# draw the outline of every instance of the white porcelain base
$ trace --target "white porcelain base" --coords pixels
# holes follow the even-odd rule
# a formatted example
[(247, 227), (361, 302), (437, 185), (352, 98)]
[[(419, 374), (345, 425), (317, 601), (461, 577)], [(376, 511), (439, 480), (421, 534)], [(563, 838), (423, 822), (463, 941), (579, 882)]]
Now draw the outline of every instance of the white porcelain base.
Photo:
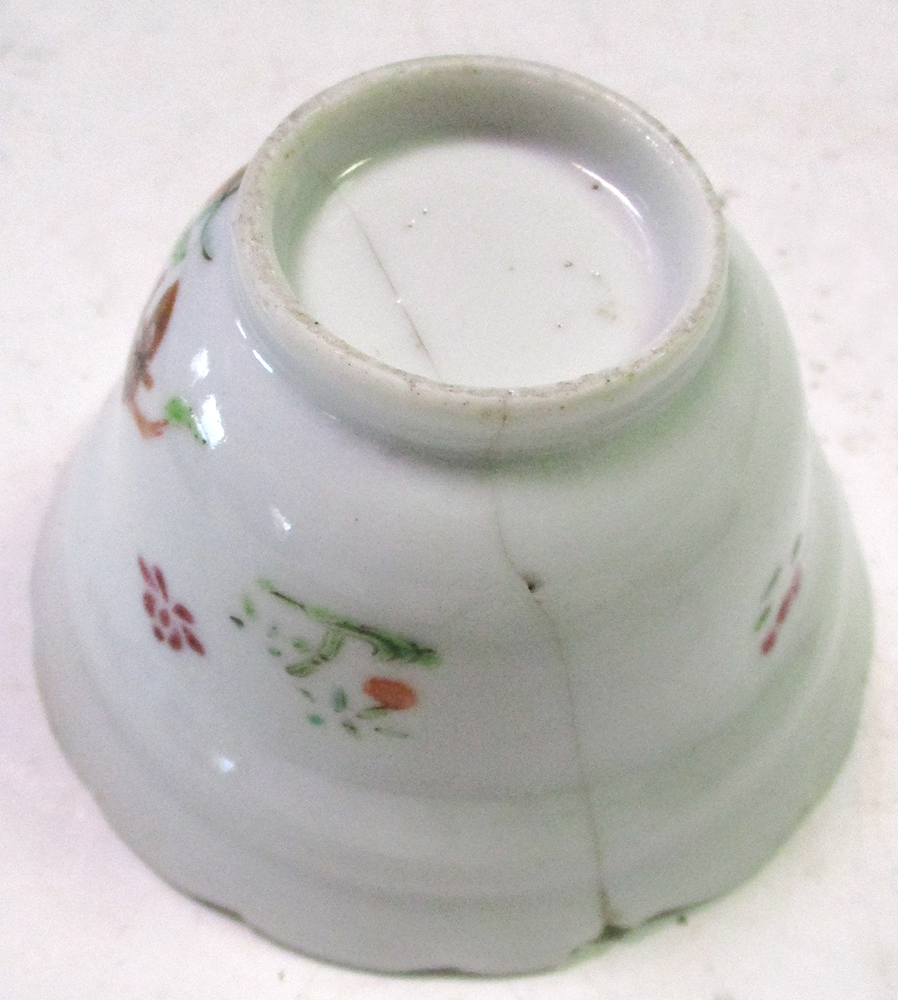
[[(789, 663), (751, 707), (703, 745), (686, 748), (661, 769), (614, 776), (576, 794), (515, 801), (441, 801), (381, 794), (297, 772), (295, 793), (311, 805), (307, 825), (284, 823), (277, 854), (264, 844), (269, 823), (283, 819), (277, 802), (221, 784), (221, 802), (209, 800), (208, 765), (188, 738), (169, 749), (168, 761), (181, 761), (177, 773), (145, 752), (130, 719), (115, 715), (94, 680), (96, 661), (104, 656), (75, 621), (73, 591), (79, 584), (79, 541), (103, 525), (85, 525), (75, 481), (91, 476), (89, 441), (66, 473), (43, 536), (33, 587), (37, 618), (35, 650), (41, 690), (58, 741), (121, 837), (157, 872), (190, 895), (234, 912), (267, 936), (313, 956), (385, 972), (446, 969), (493, 975), (552, 968), (609, 928), (635, 926), (656, 914), (711, 898), (739, 883), (763, 864), (833, 780), (854, 736), (870, 652), (868, 587), (852, 530), (832, 475), (815, 451), (816, 528), (831, 540), (820, 572), (817, 623)], [(232, 810), (227, 829), (207, 817)], [(384, 879), (372, 879), (380, 850)], [(721, 775), (720, 759), (732, 762)]]
[[(221, 188), (178, 243), (142, 318), (120, 395), (113, 395), (65, 476), (44, 540), (35, 582), (36, 648), (41, 687), (60, 742), (125, 840), (171, 882), (303, 952), (384, 972), (446, 969), (498, 974), (547, 969), (595, 938), (720, 894), (758, 869), (824, 791), (845, 755), (856, 725), (870, 649), (870, 603), (854, 536), (833, 478), (808, 434), (799, 375), (784, 319), (756, 262), (725, 224), (706, 178), (671, 137), (619, 97), (548, 68), (460, 57), (388, 67), (333, 89), (291, 115), (246, 169)], [(302, 312), (283, 270), (301, 209), (322, 177), (343, 177), (370, 154), (432, 133), (436, 115), (445, 131), (558, 143), (579, 163), (584, 136), (594, 177), (584, 194), (598, 195), (606, 168), (655, 216), (678, 292), (669, 322), (630, 364), (555, 384), (493, 389), (428, 380), (360, 353)]]

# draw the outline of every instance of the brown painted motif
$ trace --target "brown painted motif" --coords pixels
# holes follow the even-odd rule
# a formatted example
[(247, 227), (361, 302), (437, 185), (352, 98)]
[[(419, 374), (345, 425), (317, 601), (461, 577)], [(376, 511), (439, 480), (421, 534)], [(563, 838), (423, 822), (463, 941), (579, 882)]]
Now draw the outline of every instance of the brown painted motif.
[(142, 411), (136, 399), (141, 388), (150, 390), (155, 382), (149, 367), (163, 340), (171, 318), (180, 284), (176, 279), (161, 296), (148, 316), (142, 319), (126, 370), (123, 394), (123, 400), (128, 407), (142, 436), (149, 439), (161, 436), (168, 422), (164, 419), (156, 420), (147, 417)]
[(131, 413), (141, 435), (147, 439), (159, 438), (170, 423), (179, 424), (187, 428), (202, 443), (206, 443), (196, 418), (186, 401), (176, 394), (170, 398), (165, 408), (165, 417), (154, 420), (145, 414), (138, 403), (138, 395), (141, 389), (150, 390), (155, 382), (150, 366), (163, 341), (171, 319), (180, 287), (179, 280), (174, 277), (187, 253), (192, 233), (199, 229), (199, 247), (202, 258), (207, 261), (213, 260), (209, 239), (209, 226), (222, 204), (237, 191), (244, 172), (242, 167), (220, 187), (181, 237), (173, 250), (170, 263), (149, 300), (154, 301), (159, 288), (168, 282), (168, 286), (149, 311), (145, 310), (140, 322), (126, 371), (123, 393), (123, 401)]

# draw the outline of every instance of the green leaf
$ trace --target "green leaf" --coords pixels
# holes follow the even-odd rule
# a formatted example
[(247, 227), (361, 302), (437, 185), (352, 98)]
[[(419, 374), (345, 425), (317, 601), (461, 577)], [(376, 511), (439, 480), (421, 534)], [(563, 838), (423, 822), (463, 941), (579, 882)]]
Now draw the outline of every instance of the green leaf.
[(315, 714), (311, 714), (307, 716), (308, 721), (314, 725), (319, 726), (324, 724), (324, 718), (319, 715)]
[(259, 587), (273, 596), (286, 603), (301, 610), (305, 611), (305, 607), (302, 603), (277, 589), (273, 583), (269, 580), (262, 578), (258, 580)]
[(754, 630), (756, 632), (760, 631), (772, 612), (772, 608), (769, 604), (761, 613), (755, 625)]
[(376, 659), (388, 661), (399, 661), (429, 668), (438, 666), (440, 662), (439, 654), (431, 648), (424, 647), (409, 639), (376, 630), (366, 626), (352, 626), (346, 630), (372, 647), (372, 654)]
[(202, 256), (210, 262), (213, 258), (209, 242), (209, 225), (224, 202), (237, 191), (243, 175), (243, 169), (241, 169), (229, 180), (221, 191), (210, 202), (201, 214), (199, 218), (203, 220), (200, 241)]
[(348, 702), (347, 694), (342, 687), (339, 687), (334, 689), (332, 696), (332, 704), (335, 712), (342, 712), (347, 708)]
[(381, 718), (389, 713), (390, 710), (382, 706), (372, 706), (361, 710), (356, 714), (356, 718), (363, 720), (367, 720)]
[(311, 675), (336, 656), (342, 647), (345, 638), (339, 631), (328, 630), (318, 647), (312, 655), (289, 665), (285, 669), (290, 676), (305, 677)]
[(200, 216), (202, 223), (200, 235), (200, 246), (203, 257), (208, 261), (212, 261), (213, 257), (209, 242), (209, 236), (208, 227), (216, 212), (221, 202), (214, 202)]
[(362, 641), (369, 645), (375, 658), (384, 661), (399, 661), (417, 664), (424, 667), (436, 667), (440, 661), (439, 655), (435, 650), (421, 646), (409, 639), (354, 622), (336, 615), (328, 610), (317, 606), (306, 605), (302, 608), (312, 620), (327, 625), (333, 630), (337, 630)]
[(166, 404), (164, 411), (165, 418), (171, 423), (182, 426), (189, 430), (199, 443), (206, 444), (208, 440), (192, 409), (186, 401), (180, 397), (172, 397)]
[(303, 661), (290, 664), (284, 668), (287, 674), (294, 677), (301, 678), (310, 676), (319, 670), (322, 663), (313, 661)]
[(170, 260), (172, 265), (178, 265), (185, 257), (187, 252), (190, 233), (192, 227), (188, 227), (179, 238), (172, 251)]
[(773, 590), (782, 572), (782, 567), (778, 566), (774, 572), (761, 598), (762, 601), (766, 600), (767, 598)]
[(344, 636), (338, 631), (334, 629), (329, 629), (326, 633), (314, 657), (323, 663), (334, 658), (340, 651), (344, 643)]
[(375, 658), (384, 661), (398, 661), (430, 668), (440, 665), (440, 657), (436, 650), (421, 645), (411, 640), (365, 625), (361, 625), (320, 606), (305, 604), (276, 588), (272, 582), (266, 579), (259, 579), (259, 586), (278, 599), (302, 611), (313, 621), (327, 627), (325, 636), (315, 656), (332, 659), (339, 650), (346, 636), (355, 638), (369, 645)]

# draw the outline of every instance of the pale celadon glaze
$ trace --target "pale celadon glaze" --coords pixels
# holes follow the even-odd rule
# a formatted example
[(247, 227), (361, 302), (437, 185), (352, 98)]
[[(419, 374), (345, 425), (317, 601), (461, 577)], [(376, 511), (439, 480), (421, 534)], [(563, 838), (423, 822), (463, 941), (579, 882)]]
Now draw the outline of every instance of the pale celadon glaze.
[[(726, 892), (761, 866), (830, 784), (854, 736), (871, 646), (870, 606), (864, 572), (841, 495), (808, 429), (794, 350), (772, 291), (748, 249), (724, 224), (708, 182), (674, 138), (620, 97), (559, 71), (501, 60), (458, 57), (392, 66), (334, 88), (301, 108), (267, 142), (242, 178), (225, 184), (180, 242), (146, 309), (127, 374), (62, 478), (35, 570), (36, 654), (41, 687), (58, 740), (122, 837), (163, 876), (192, 895), (233, 911), (269, 936), (315, 956), (382, 971), (448, 969), (497, 974), (549, 968), (597, 937)], [(557, 262), (564, 225), (546, 240), (503, 204), (477, 245), (497, 247), (469, 275), (468, 311), (508, 325), (504, 340), (477, 340), (455, 358), (463, 382), (439, 381), (401, 341), (410, 314), (420, 340), (452, 354), (451, 327), (443, 322), (454, 290), (429, 270), (441, 244), (462, 253), (465, 234), (446, 217), (438, 240), (407, 254), (394, 228), (377, 229), (374, 188), (349, 191), (353, 216), (340, 218), (333, 199), (367, 155), (406, 218), (426, 192), (389, 180), (396, 163), (464, 154), (444, 174), (456, 185), (477, 157), (497, 158), (507, 140), (537, 204), (552, 202), (538, 181), (578, 163), (598, 179), (565, 194), (564, 213), (612, 186), (639, 213), (601, 207), (608, 240), (593, 248), (585, 228)], [(573, 368), (530, 326), (520, 333), (520, 384), (476, 374), (503, 366), (523, 296), (574, 304)], [(597, 346), (585, 335), (593, 285), (565, 299), (565, 282), (593, 270), (614, 275), (637, 320), (624, 327), (595, 312)], [(505, 247), (534, 272), (496, 307), (487, 265)], [(450, 210), (427, 177), (428, 216)], [(424, 312), (392, 308), (408, 287)], [(650, 251), (631, 255), (634, 231)], [(489, 208), (473, 177), (477, 212)], [(340, 316), (357, 325), (341, 339)]]

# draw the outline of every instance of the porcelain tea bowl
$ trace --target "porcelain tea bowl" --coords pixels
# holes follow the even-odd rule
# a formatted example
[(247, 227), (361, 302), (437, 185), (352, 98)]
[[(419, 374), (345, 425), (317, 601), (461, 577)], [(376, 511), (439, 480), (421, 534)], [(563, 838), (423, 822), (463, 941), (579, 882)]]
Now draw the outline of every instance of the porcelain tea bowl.
[(500, 975), (549, 968), (595, 938), (728, 891), (765, 862), (830, 784), (853, 740), (870, 652), (871, 614), (865, 575), (843, 500), (808, 426), (794, 348), (770, 286), (749, 251), (727, 226), (706, 177), (673, 136), (629, 102), (594, 84), (547, 67), (489, 58), (445, 57), (378, 69), (327, 91), (294, 112), (186, 230), (147, 305), (125, 374), (63, 477), (44, 532), (34, 578), (36, 661), (47, 712), (62, 747), (124, 840), (175, 887), (234, 912), (268, 936), (313, 956), (380, 971), (451, 969)]

